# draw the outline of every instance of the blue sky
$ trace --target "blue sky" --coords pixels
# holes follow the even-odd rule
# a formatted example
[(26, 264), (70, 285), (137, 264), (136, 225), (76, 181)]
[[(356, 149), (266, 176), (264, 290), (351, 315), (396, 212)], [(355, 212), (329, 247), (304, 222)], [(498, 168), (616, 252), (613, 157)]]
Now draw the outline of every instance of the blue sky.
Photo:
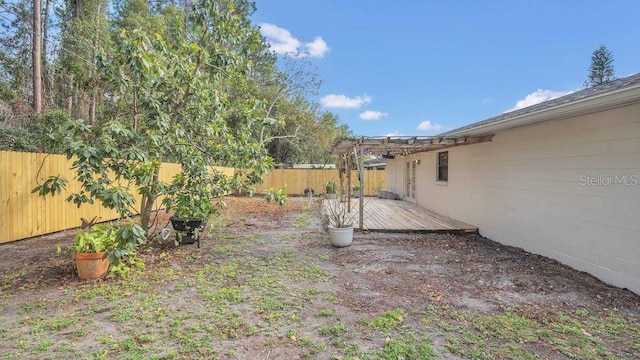
[(584, 88), (592, 53), (600, 44), (612, 51), (617, 78), (640, 72), (640, 0), (505, 0), (373, 1), (351, 0), (256, 0), (257, 11), (252, 18), (275, 51), (282, 54), (296, 52), (304, 54), (324, 82), (316, 99), (325, 110), (333, 112), (358, 135), (433, 135), (534, 103)]

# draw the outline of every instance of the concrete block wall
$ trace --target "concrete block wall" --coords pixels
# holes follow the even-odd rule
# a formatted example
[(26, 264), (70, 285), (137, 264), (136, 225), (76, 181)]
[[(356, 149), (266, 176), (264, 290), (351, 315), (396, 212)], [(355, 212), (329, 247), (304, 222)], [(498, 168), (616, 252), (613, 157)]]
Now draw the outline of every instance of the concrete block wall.
[(482, 235), (493, 240), (552, 258), (580, 270), (588, 272), (608, 283), (640, 293), (640, 104), (567, 119), (549, 121), (496, 133), (492, 142), (449, 148), (449, 178), (446, 183), (436, 181), (437, 151), (396, 159), (388, 162), (387, 188), (397, 189), (402, 194), (405, 162), (420, 158), (417, 174), (416, 198), (418, 205), (469, 223), (478, 226)]

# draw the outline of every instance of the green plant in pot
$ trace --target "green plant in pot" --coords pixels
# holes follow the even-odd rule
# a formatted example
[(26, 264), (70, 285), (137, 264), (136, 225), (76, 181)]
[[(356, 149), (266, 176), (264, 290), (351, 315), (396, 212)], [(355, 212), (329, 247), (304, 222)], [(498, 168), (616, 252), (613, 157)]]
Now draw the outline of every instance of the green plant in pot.
[(361, 189), (359, 184), (357, 183), (352, 186), (353, 195), (356, 197), (360, 197), (361, 195)]
[(212, 215), (218, 212), (222, 204), (220, 199), (222, 195), (216, 193), (222, 190), (210, 185), (203, 181), (201, 182), (196, 181), (197, 178), (189, 174), (183, 173), (176, 175), (172, 183), (173, 189), (168, 197), (162, 201), (168, 211), (174, 210), (174, 213), (170, 219), (173, 229), (177, 232), (176, 241), (176, 245), (187, 244), (192, 244), (198, 241), (199, 232), (203, 230), (207, 219)]
[(325, 188), (325, 190), (327, 199), (335, 199), (336, 197), (337, 188), (337, 184), (334, 180), (330, 180), (326, 183)]
[(203, 230), (206, 221), (211, 214), (215, 212), (210, 200), (183, 195), (176, 197), (175, 213), (170, 218), (174, 230), (178, 232), (176, 240), (177, 244), (194, 244), (198, 239), (198, 232)]
[(109, 267), (109, 251), (114, 248), (116, 241), (116, 232), (113, 226), (105, 224), (99, 224), (97, 225), (90, 225), (89, 228), (78, 230), (74, 238), (72, 246), (74, 260), (76, 264), (77, 271), (79, 278), (84, 280), (97, 279), (102, 277), (106, 274)]
[(76, 266), (79, 279), (97, 279), (103, 277), (109, 269), (117, 276), (127, 277), (132, 267), (141, 268), (145, 267), (143, 261), (135, 256), (136, 248), (146, 240), (146, 233), (139, 224), (131, 222), (115, 225), (110, 223), (94, 224), (95, 217), (91, 222), (87, 222), (83, 219), (82, 229), (78, 230), (74, 238), (71, 248)]

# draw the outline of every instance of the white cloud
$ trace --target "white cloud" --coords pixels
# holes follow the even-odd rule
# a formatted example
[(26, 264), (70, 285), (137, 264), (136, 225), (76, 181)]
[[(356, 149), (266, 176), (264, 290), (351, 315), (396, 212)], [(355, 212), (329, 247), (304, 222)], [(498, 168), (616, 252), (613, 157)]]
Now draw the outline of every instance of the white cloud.
[(508, 112), (520, 109), (543, 102), (549, 100), (554, 99), (571, 93), (574, 91), (556, 91), (544, 89), (538, 89), (532, 93), (528, 94), (524, 99), (518, 100), (515, 106), (504, 112)]
[(322, 38), (318, 36), (311, 42), (303, 43), (292, 35), (290, 31), (272, 24), (264, 23), (260, 23), (260, 31), (270, 45), (271, 50), (278, 54), (285, 54), (297, 57), (322, 57), (330, 50), (327, 44)]
[(292, 36), (292, 34), (287, 30), (272, 24), (262, 23), (260, 26), (260, 32), (267, 40), (271, 47), (271, 50), (279, 54), (292, 53), (296, 52), (300, 45), (300, 41)]
[(430, 123), (432, 122), (427, 120), (420, 123), (417, 128), (418, 130), (427, 131), (438, 131), (443, 129), (442, 125), (435, 123)]
[(394, 137), (403, 136), (402, 133), (398, 132), (399, 131), (395, 131), (391, 133), (387, 133), (386, 135), (383, 135), (389, 137)]
[(362, 120), (379, 120), (380, 118), (388, 115), (388, 113), (386, 113), (378, 111), (373, 111), (370, 110), (362, 112), (358, 117)]
[(358, 108), (364, 105), (371, 103), (372, 99), (370, 96), (365, 95), (361, 96), (357, 96), (354, 98), (350, 98), (344, 95), (331, 94), (324, 96), (320, 99), (321, 106), (328, 108)]
[(318, 36), (314, 40), (313, 42), (305, 43), (303, 47), (307, 50), (303, 53), (307, 53), (311, 57), (323, 57), (325, 53), (329, 51), (329, 48), (326, 42), (322, 38)]

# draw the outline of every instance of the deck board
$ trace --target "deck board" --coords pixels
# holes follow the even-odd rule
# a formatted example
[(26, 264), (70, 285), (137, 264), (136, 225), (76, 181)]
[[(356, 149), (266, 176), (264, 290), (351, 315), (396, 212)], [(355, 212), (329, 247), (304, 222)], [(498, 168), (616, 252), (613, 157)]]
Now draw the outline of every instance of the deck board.
[[(477, 227), (458, 220), (441, 215), (411, 203), (399, 200), (390, 200), (371, 197), (365, 197), (364, 202), (364, 228), (369, 231), (392, 232), (467, 232), (474, 233), (478, 231)], [(352, 210), (356, 215), (358, 211), (358, 199), (352, 199)]]

